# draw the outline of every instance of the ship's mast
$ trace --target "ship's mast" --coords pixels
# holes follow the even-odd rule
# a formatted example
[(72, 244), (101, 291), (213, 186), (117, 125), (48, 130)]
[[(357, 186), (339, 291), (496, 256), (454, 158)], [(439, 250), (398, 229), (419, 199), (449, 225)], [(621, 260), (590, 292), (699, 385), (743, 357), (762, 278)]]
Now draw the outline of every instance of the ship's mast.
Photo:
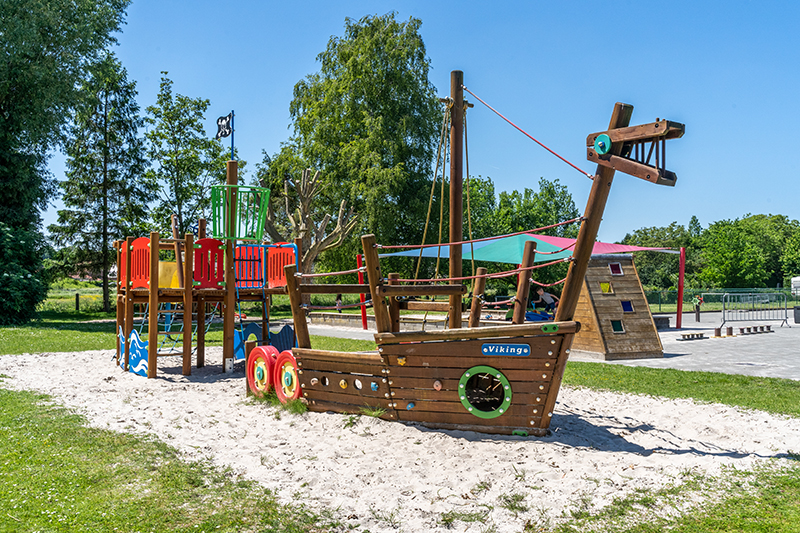
[[(451, 97), (452, 101), (450, 135), (450, 185), (449, 242), (454, 243), (463, 241), (463, 183), (462, 179), (463, 157), (463, 127), (464, 121), (463, 72), (456, 70), (451, 72)], [(449, 278), (456, 278), (462, 276), (462, 244), (451, 244), (449, 250)], [(450, 295), (449, 300), (449, 328), (461, 328), (462, 319), (462, 300), (460, 295)]]

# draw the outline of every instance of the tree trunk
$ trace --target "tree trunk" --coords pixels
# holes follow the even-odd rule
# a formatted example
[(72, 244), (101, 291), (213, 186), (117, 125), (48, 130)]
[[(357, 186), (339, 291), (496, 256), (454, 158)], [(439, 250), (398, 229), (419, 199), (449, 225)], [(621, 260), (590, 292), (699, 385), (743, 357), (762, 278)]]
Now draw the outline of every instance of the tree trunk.
[(110, 312), (109, 278), (110, 262), (108, 246), (109, 236), (109, 231), (108, 224), (109, 220), (108, 203), (108, 164), (109, 160), (108, 137), (108, 92), (105, 92), (104, 96), (103, 121), (103, 133), (104, 137), (103, 156), (103, 175), (102, 179), (103, 199), (103, 206), (101, 215), (102, 219), (102, 279), (103, 301), (103, 309), (106, 314)]

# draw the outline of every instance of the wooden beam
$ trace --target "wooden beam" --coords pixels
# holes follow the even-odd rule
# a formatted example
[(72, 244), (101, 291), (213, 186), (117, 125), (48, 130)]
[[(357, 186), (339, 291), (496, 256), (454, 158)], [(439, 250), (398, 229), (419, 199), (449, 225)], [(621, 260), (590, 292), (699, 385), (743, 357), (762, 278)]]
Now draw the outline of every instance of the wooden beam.
[[(529, 296), (531, 272), (528, 270), (524, 270), (519, 273), (517, 291), (514, 303), (514, 309), (512, 317), (512, 324), (521, 324), (525, 322), (525, 315), (529, 300)], [(533, 266), (534, 262), (536, 246), (536, 241), (530, 240), (525, 242), (521, 267), (526, 268)]]
[(479, 267), (477, 270), (477, 275), (474, 285), (468, 327), (473, 328), (480, 326), (480, 317), (482, 309), (482, 298), (485, 292), (486, 278), (485, 276), (488, 271), (485, 267)]
[(184, 296), (183, 301), (183, 316), (182, 371), (183, 375), (191, 375), (192, 339), (192, 317), (193, 295), (192, 287), (193, 279), (193, 246), (193, 234), (187, 233), (185, 236), (186, 248), (187, 252), (184, 264), (181, 278)]
[(379, 345), (386, 344), (397, 344), (407, 342), (418, 342), (468, 339), (483, 339), (524, 336), (541, 335), (556, 333), (560, 334), (577, 332), (580, 328), (579, 323), (572, 321), (565, 322), (545, 322), (483, 327), (471, 329), (467, 328), (432, 332), (428, 331), (412, 331), (396, 333), (387, 332), (375, 334), (376, 341)]
[(149, 255), (150, 263), (149, 289), (148, 340), (148, 367), (147, 374), (148, 378), (155, 378), (157, 374), (158, 329), (159, 283), (159, 233), (155, 232), (151, 232), (150, 237), (150, 251)]
[(593, 133), (586, 137), (586, 146), (593, 146), (598, 135), (607, 134), (613, 143), (620, 142), (637, 142), (645, 141), (657, 138), (672, 139), (679, 138), (683, 136), (685, 132), (685, 125), (681, 123), (665, 120), (661, 120), (653, 123), (612, 129), (602, 132)]
[(125, 353), (124, 370), (129, 372), (130, 354), (130, 336), (133, 329), (134, 311), (134, 296), (131, 288), (132, 284), (131, 278), (132, 272), (132, 247), (133, 237), (127, 237), (124, 244), (125, 248), (124, 252), (126, 257), (125, 274), (126, 286), (124, 287), (125, 303), (124, 333), (125, 341)]
[(297, 343), (299, 348), (311, 348), (311, 344), (306, 319), (306, 315), (302, 307), (302, 298), (295, 275), (297, 271), (296, 265), (292, 264), (287, 264), (284, 269), (287, 285), (287, 289), (293, 318), (295, 334), (297, 338)]
[(225, 366), (227, 359), (234, 359), (235, 339), (235, 326), (234, 317), (236, 309), (235, 270), (233, 253), (234, 245), (234, 241), (230, 239), (226, 241), (224, 264), (225, 269), (224, 276), (225, 288), (223, 320), (223, 372), (225, 372)]
[(384, 298), (384, 295), (380, 292), (383, 287), (384, 289), (376, 245), (376, 240), (374, 235), (370, 234), (361, 237), (364, 252), (364, 256), (374, 311), (376, 326), (378, 332), (387, 332), (391, 331), (391, 325), (388, 312)]
[(408, 285), (392, 286), (382, 285), (378, 291), (380, 295), (387, 296), (408, 296), (431, 295), (458, 295), (458, 303), (457, 310), (462, 309), (461, 299), (460, 295), (466, 294), (468, 290), (465, 285)]
[[(388, 305), (391, 332), (400, 332), (400, 310), (399, 303), (396, 296), (389, 297), (389, 307)], [(390, 273), (388, 276), (388, 281), (389, 285), (397, 285), (400, 283), (396, 280), (401, 276), (397, 273)]]
[(678, 177), (673, 171), (659, 169), (653, 166), (649, 165), (630, 159), (614, 155), (601, 156), (592, 148), (587, 148), (587, 159), (600, 165), (659, 185), (674, 186)]
[(450, 309), (450, 305), (449, 301), (435, 301), (413, 300), (407, 300), (405, 301), (400, 301), (398, 305), (400, 309), (404, 310), (425, 311), (445, 312), (446, 314)]
[[(451, 74), (451, 97), (452, 101), (450, 135), (450, 184), (449, 217), (449, 242), (455, 243), (463, 240), (463, 139), (464, 124), (463, 71), (453, 70)], [(451, 244), (449, 248), (449, 278), (462, 277), (462, 253), (461, 244)], [(460, 295), (452, 294), (449, 299), (450, 305), (449, 327), (452, 329), (461, 327), (462, 318), (461, 313), (462, 305)]]
[[(615, 172), (613, 169), (603, 166), (598, 166), (584, 213), (584, 219), (581, 225), (574, 249), (573, 260), (569, 267), (568, 274), (556, 314), (556, 321), (567, 321), (573, 318), (593, 247), (597, 234)], [(609, 130), (625, 127), (629, 124), (634, 107), (628, 104), (616, 103), (609, 125)], [(611, 154), (617, 156), (621, 152), (623, 143), (612, 143)]]
[(360, 294), (369, 292), (369, 284), (304, 284), (299, 286), (299, 291), (303, 294)]

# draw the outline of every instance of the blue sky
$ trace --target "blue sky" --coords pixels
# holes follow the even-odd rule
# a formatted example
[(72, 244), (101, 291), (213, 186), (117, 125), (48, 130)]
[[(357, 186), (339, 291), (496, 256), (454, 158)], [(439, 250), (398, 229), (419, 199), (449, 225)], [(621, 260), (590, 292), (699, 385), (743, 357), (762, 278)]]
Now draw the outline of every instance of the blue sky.
[[(319, 2), (133, 0), (115, 51), (137, 86), (141, 108), (154, 104), (162, 71), (168, 71), (176, 93), (211, 99), (206, 131), (216, 133), (215, 118), (236, 110), (236, 147), (252, 169), (264, 150), (273, 155), (290, 135), (288, 110), (294, 84), (319, 68), (316, 58), (332, 35), (342, 35), (345, 19), (396, 11), (398, 21), (418, 17), (432, 67), (430, 79), (443, 97), (449, 92), (450, 70), (463, 70), (466, 86), (545, 144), (590, 173), (595, 169), (585, 158), (585, 138), (589, 133), (605, 130), (615, 101), (634, 104), (633, 125), (665, 118), (687, 124), (685, 137), (668, 143), (668, 167), (679, 175), (675, 188), (658, 186), (618, 173), (598, 238), (612, 242), (641, 227), (686, 224), (694, 214), (704, 227), (716, 220), (740, 217), (748, 213), (779, 214), (798, 219), (795, 136), (800, 105), (800, 4), (793, 2), (698, 1), (642, 2), (565, 2), (513, 1), (509, 2), (369, 1)], [(491, 177), (498, 191), (536, 187), (540, 176), (566, 184), (582, 212), (591, 181), (534, 144), (477, 102), (469, 115), (470, 173)], [(50, 167), (58, 179), (63, 179), (63, 157), (55, 156)], [(45, 225), (55, 221), (54, 207), (45, 216)]]

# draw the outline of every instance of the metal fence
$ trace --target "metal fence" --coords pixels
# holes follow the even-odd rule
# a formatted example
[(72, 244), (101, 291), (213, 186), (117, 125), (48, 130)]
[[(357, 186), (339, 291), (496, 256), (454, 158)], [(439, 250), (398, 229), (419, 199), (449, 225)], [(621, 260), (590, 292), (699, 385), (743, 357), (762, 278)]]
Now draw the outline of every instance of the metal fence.
[(723, 296), (722, 325), (731, 321), (781, 321), (781, 327), (785, 324), (790, 327), (788, 323), (788, 303), (786, 294), (777, 292), (766, 293), (761, 292), (757, 293), (725, 293)]
[[(748, 288), (744, 289), (723, 288), (719, 289), (684, 289), (683, 308), (686, 313), (694, 310), (692, 303), (695, 297), (702, 297), (703, 303), (701, 310), (721, 310), (723, 305), (723, 298), (725, 294), (741, 294), (748, 293), (763, 294), (774, 293), (783, 294), (786, 298), (789, 306), (800, 305), (800, 294), (792, 294), (789, 288), (780, 290)], [(651, 307), (651, 311), (657, 313), (675, 313), (679, 293), (675, 290), (646, 290), (645, 295), (647, 300)]]

